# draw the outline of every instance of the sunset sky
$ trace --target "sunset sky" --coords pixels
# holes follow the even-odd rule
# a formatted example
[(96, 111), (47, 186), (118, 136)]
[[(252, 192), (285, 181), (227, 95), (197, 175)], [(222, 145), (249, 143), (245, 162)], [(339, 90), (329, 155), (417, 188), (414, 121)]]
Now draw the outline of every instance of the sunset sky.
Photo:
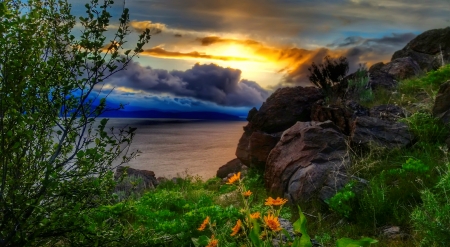
[[(308, 85), (308, 68), (312, 62), (320, 62), (325, 55), (346, 56), (350, 63), (350, 73), (361, 63), (369, 65), (381, 61), (388, 62), (394, 51), (401, 49), (413, 38), (426, 30), (450, 26), (450, 2), (445, 0), (403, 0), (399, 1), (331, 0), (306, 1), (302, 0), (127, 0), (126, 7), (130, 9), (131, 28), (133, 32), (128, 39), (130, 47), (136, 43), (138, 33), (146, 28), (151, 28), (155, 34), (144, 48), (144, 52), (124, 71), (108, 80), (105, 88), (115, 88), (109, 97), (111, 103), (126, 103), (126, 110), (137, 110), (154, 109), (176, 111), (212, 111), (245, 116), (251, 107), (258, 107), (278, 87)], [(74, 15), (84, 15), (84, 0), (71, 0)], [(111, 12), (113, 16), (112, 31), (124, 2), (117, 1)]]

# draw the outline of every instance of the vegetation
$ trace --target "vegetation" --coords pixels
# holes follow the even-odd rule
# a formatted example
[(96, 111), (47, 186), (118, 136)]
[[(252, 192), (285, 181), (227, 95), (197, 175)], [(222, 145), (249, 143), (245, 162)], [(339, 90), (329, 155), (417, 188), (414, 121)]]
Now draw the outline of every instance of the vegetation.
[(140, 36), (136, 48), (119, 55), (128, 33), (128, 10), (124, 9), (119, 21), (118, 29), (110, 45), (106, 46), (106, 34), (111, 16), (107, 11), (113, 1), (107, 0), (100, 4), (98, 0), (92, 0), (86, 7), (86, 17), (80, 17), (81, 37), (75, 38), (72, 33), (77, 21), (70, 11), (70, 6), (67, 1), (8, 0), (0, 2), (0, 199), (0, 246), (77, 245), (91, 245), (102, 241), (106, 246), (123, 238), (120, 221), (115, 218), (101, 218), (98, 211), (111, 202), (113, 185), (112, 162), (120, 157), (119, 163), (125, 163), (136, 155), (127, 151), (134, 135), (134, 129), (121, 129), (109, 134), (106, 128), (107, 119), (96, 121), (97, 117), (107, 110), (105, 94), (102, 90), (102, 82), (111, 75), (124, 69), (132, 58), (141, 51), (143, 46), (151, 37), (148, 29)]
[[(250, 170), (244, 180), (237, 174), (228, 180), (228, 185), (216, 178), (204, 182), (198, 177), (188, 176), (163, 182), (155, 189), (146, 189), (140, 177), (130, 177), (117, 184), (112, 173), (114, 159), (124, 163), (136, 155), (127, 151), (134, 135), (134, 129), (107, 131), (107, 119), (96, 120), (107, 108), (101, 85), (106, 78), (124, 68), (150, 38), (150, 29), (142, 34), (135, 49), (121, 52), (128, 29), (128, 11), (124, 9), (114, 41), (105, 45), (110, 16), (107, 10), (113, 2), (108, 0), (101, 4), (95, 0), (86, 5), (87, 17), (81, 17), (82, 35), (77, 40), (71, 33), (76, 24), (75, 17), (70, 14), (70, 5), (64, 1), (8, 0), (0, 3), (0, 112), (0, 246), (269, 246), (273, 245), (310, 246), (312, 241), (325, 246), (367, 246), (378, 241), (377, 246), (449, 246), (450, 210), (448, 194), (450, 187), (449, 156), (444, 144), (450, 129), (430, 114), (433, 100), (439, 85), (450, 78), (450, 64), (418, 78), (401, 81), (396, 92), (381, 90), (366, 92), (363, 73), (348, 84), (361, 94), (360, 102), (367, 106), (392, 103), (406, 108), (411, 114), (402, 121), (408, 124), (417, 139), (412, 146), (399, 149), (382, 149), (373, 147), (368, 151), (351, 153), (353, 164), (349, 173), (368, 181), (368, 185), (357, 189), (356, 182), (349, 183), (324, 205), (292, 207), (282, 198), (272, 198), (266, 194), (261, 172)], [(312, 65), (310, 81), (327, 91), (348, 72), (348, 63), (344, 57), (334, 61), (326, 56), (324, 64)], [(402, 232), (395, 238), (388, 238), (382, 232), (384, 227), (399, 226)], [(288, 232), (286, 221), (293, 222), (293, 232)]]
[(331, 91), (333, 86), (340, 84), (342, 80), (347, 74), (349, 69), (349, 65), (347, 59), (342, 56), (336, 59), (332, 59), (330, 56), (326, 56), (323, 60), (323, 63), (318, 65), (313, 62), (310, 68), (307, 69), (310, 71), (309, 79), (312, 84), (324, 90), (326, 96), (331, 96)]

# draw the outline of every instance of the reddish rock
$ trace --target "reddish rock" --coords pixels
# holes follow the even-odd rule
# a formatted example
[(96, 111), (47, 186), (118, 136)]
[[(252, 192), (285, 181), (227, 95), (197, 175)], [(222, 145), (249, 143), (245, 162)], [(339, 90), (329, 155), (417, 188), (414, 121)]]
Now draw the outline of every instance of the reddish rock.
[(242, 166), (242, 164), (239, 159), (236, 158), (228, 162), (224, 165), (219, 168), (217, 172), (216, 177), (223, 178), (227, 177), (229, 173), (236, 173), (240, 171)]
[(239, 142), (237, 152), (236, 150), (236, 155), (241, 162), (246, 165), (250, 167), (256, 167), (263, 168), (265, 165), (268, 156), (270, 152), (280, 139), (281, 133), (269, 134), (260, 131), (256, 131), (252, 133), (245, 131)]
[(450, 80), (441, 85), (439, 90), (436, 96), (435, 102), (432, 111), (434, 116), (441, 119), (444, 123), (449, 124), (450, 122)]
[(393, 122), (382, 120), (378, 118), (370, 117), (357, 117), (352, 126), (351, 141), (353, 145), (363, 147), (368, 147), (372, 145), (389, 148), (399, 148), (407, 146), (411, 144), (414, 138), (408, 127), (405, 123)]
[(240, 139), (239, 140), (235, 155), (242, 163), (248, 166), (249, 166), (250, 162), (249, 151), (249, 147), (250, 137), (252, 133), (253, 132), (248, 131), (244, 131), (244, 132)]
[(249, 152), (250, 162), (249, 167), (264, 168), (266, 163), (267, 158), (269, 154), (281, 138), (281, 133), (275, 134), (269, 134), (262, 132), (257, 131), (252, 133), (249, 143)]
[(268, 191), (276, 196), (285, 196), (292, 202), (307, 201), (314, 198), (327, 199), (333, 195), (346, 184), (347, 180), (345, 174), (346, 169), (350, 164), (350, 160), (347, 149), (346, 138), (334, 124), (330, 121), (324, 122), (298, 122), (293, 126), (284, 132), (279, 142), (271, 151), (267, 161), (265, 175), (265, 184)]
[(295, 87), (291, 88), (281, 88), (275, 91), (260, 108), (258, 112), (254, 113), (249, 124), (247, 129), (254, 131), (258, 130), (269, 134), (283, 131), (290, 127), (298, 121), (310, 121), (311, 108), (314, 102), (324, 97), (320, 89), (313, 87)]

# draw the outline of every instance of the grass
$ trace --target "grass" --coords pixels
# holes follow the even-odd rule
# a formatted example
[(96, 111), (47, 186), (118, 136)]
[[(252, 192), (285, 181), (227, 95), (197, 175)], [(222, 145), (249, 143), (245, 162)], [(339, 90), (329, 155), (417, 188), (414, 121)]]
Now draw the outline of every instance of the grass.
[[(358, 239), (362, 237), (370, 237), (378, 240), (377, 246), (401, 247), (406, 246), (449, 246), (448, 230), (450, 226), (450, 194), (450, 179), (448, 152), (443, 148), (445, 139), (450, 133), (450, 129), (430, 115), (432, 103), (440, 84), (450, 79), (450, 64), (438, 70), (430, 72), (419, 78), (401, 81), (395, 93), (382, 90), (373, 91), (373, 98), (364, 97), (361, 102), (368, 107), (383, 104), (396, 104), (409, 110), (409, 116), (401, 121), (408, 124), (416, 139), (414, 145), (400, 149), (386, 149), (374, 147), (367, 151), (355, 151), (351, 153), (353, 164), (349, 171), (350, 174), (370, 181), (367, 186), (353, 191), (354, 186), (347, 186), (330, 205), (318, 202), (301, 205), (307, 225), (309, 235), (324, 246), (335, 246), (336, 241), (343, 237)], [(255, 239), (233, 238), (229, 236), (238, 219), (242, 218), (243, 209), (250, 210), (246, 203), (251, 203), (251, 210), (264, 214), (270, 211), (264, 203), (268, 196), (264, 188), (263, 174), (259, 171), (250, 170), (243, 182), (243, 186), (252, 191), (251, 202), (244, 202), (237, 186), (224, 185), (220, 179), (215, 178), (204, 181), (199, 177), (187, 175), (175, 181), (165, 181), (155, 189), (142, 194), (127, 194), (123, 192), (118, 196), (121, 200), (112, 206), (99, 209), (97, 213), (103, 222), (109, 217), (119, 217), (123, 220), (125, 227), (124, 233), (130, 246), (193, 246), (193, 237), (197, 243), (217, 239), (222, 246), (237, 246), (254, 244)], [(302, 216), (295, 207), (285, 206), (276, 214), (293, 222)], [(382, 229), (391, 226), (399, 226), (404, 236), (397, 239), (389, 239), (382, 234)], [(208, 215), (214, 238), (197, 230)], [(134, 178), (127, 182), (139, 186), (139, 179)]]

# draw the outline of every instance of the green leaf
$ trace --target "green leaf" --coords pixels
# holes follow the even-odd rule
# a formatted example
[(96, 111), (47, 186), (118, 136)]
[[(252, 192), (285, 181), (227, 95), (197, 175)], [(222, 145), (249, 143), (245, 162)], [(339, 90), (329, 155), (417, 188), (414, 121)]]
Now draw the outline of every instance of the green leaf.
[(312, 244), (310, 240), (311, 239), (307, 232), (307, 228), (306, 225), (307, 221), (305, 216), (302, 212), (300, 207), (298, 205), (299, 214), (299, 218), (293, 225), (295, 233), (296, 232), (301, 234), (300, 238), (297, 237), (294, 242), (292, 246), (297, 247), (312, 247)]
[(253, 227), (249, 235), (251, 241), (254, 246), (258, 247), (263, 246), (263, 242), (260, 238), (260, 227), (257, 221), (256, 220), (252, 220), (252, 223)]
[(374, 243), (377, 243), (378, 241), (374, 239), (366, 237), (359, 240), (355, 240), (348, 238), (342, 238), (337, 240), (336, 245), (338, 247), (366, 247)]

